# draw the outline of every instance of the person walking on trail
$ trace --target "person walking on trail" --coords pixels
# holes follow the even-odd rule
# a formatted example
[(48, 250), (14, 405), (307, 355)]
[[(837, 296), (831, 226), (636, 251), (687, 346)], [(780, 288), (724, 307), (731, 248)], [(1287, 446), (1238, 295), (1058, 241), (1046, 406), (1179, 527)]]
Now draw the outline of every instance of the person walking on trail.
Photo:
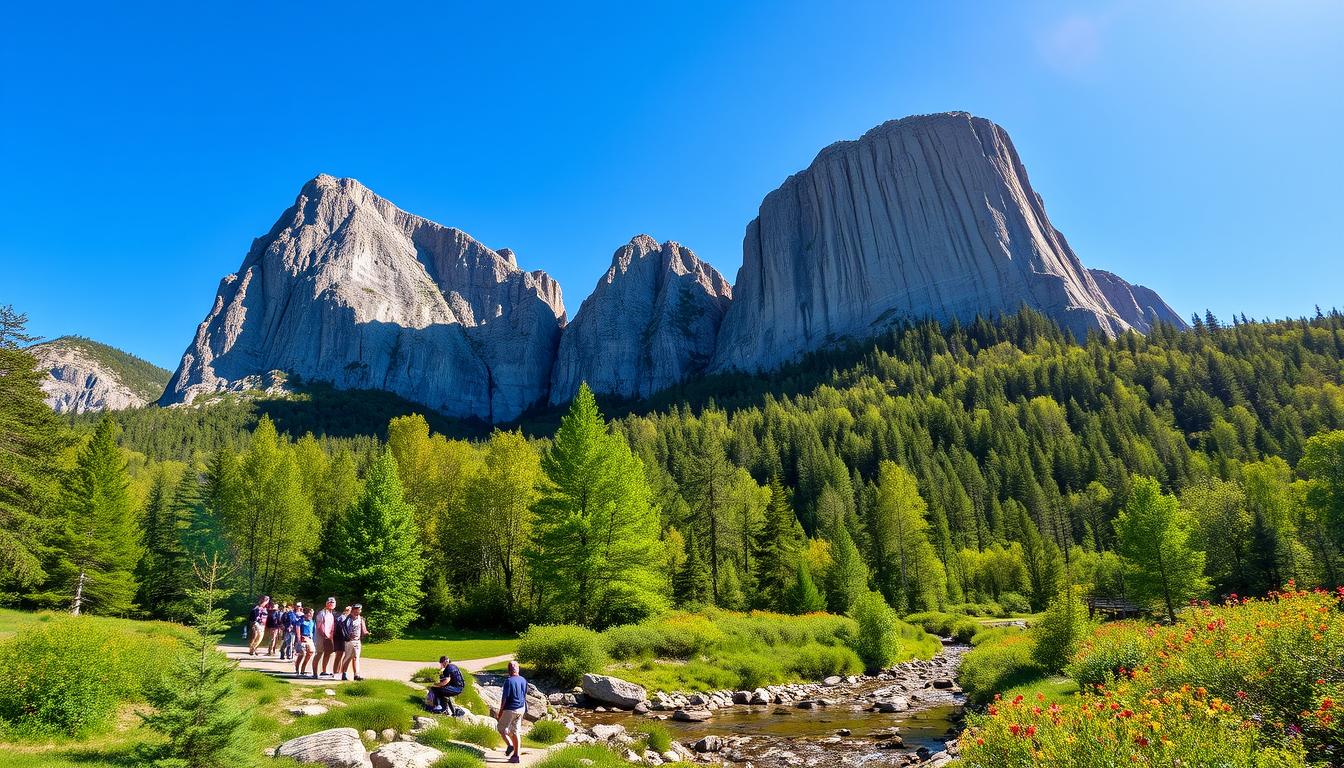
[(440, 671), (438, 683), (428, 689), (427, 704), (432, 712), (436, 714), (446, 711), (451, 715), (455, 706), (452, 699), (463, 692), (466, 683), (459, 668), (446, 656), (441, 656), (439, 660)]
[(363, 639), (370, 635), (366, 620), (362, 614), (362, 605), (356, 603), (352, 608), (352, 612), (346, 619), (343, 625), (344, 629), (345, 651), (341, 679), (347, 680), (346, 670), (350, 670), (354, 680), (359, 681), (363, 680), (359, 673), (359, 665)]
[(296, 643), (294, 653), (295, 676), (303, 677), (309, 661), (313, 662), (312, 677), (317, 678), (315, 655), (314, 638), (316, 630), (312, 609), (308, 608), (295, 626), (295, 635)]
[(255, 656), (264, 636), (269, 612), (270, 600), (269, 596), (262, 596), (249, 613), (249, 655)]
[(320, 676), (329, 676), (327, 669), (334, 650), (335, 610), (337, 602), (335, 597), (328, 597), (325, 603), (325, 607), (317, 614), (315, 621), (316, 629), (316, 645), (317, 659), (314, 663), (314, 676), (319, 676), (318, 668), (320, 665)]
[(508, 676), (503, 683), (500, 703), (496, 718), (498, 723), (497, 730), (506, 742), (506, 754), (510, 756), (509, 763), (521, 763), (520, 755), (519, 728), (526, 711), (527, 680), (520, 675), (519, 665), (516, 660), (509, 660), (508, 665)]
[(340, 614), (336, 615), (332, 634), (334, 659), (331, 674), (332, 678), (341, 673), (344, 680), (346, 641), (345, 624), (348, 620), (352, 610), (351, 606), (347, 605)]
[(282, 633), (282, 616), (286, 609), (282, 604), (277, 601), (269, 608), (266, 622), (267, 646), (266, 656), (273, 656), (277, 653)]
[(281, 649), (281, 660), (293, 660), (299, 642), (298, 628), (304, 617), (304, 610), (302, 602), (297, 602), (286, 606), (286, 610), (282, 617), (282, 627), (283, 635)]

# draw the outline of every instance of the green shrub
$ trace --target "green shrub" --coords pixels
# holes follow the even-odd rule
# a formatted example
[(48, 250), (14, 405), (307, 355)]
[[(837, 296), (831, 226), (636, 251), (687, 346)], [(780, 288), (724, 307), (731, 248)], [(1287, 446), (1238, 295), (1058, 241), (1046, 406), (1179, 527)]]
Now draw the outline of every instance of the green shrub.
[(543, 719), (536, 722), (527, 735), (527, 739), (536, 744), (547, 746), (564, 741), (569, 736), (569, 731), (563, 724), (555, 720)]
[(422, 668), (414, 673), (410, 679), (414, 682), (425, 684), (436, 684), (440, 678), (440, 668), (436, 665)]
[(954, 614), (939, 612), (925, 612), (907, 615), (904, 619), (906, 622), (920, 626), (928, 633), (951, 638), (963, 643), (969, 643), (971, 639), (982, 627), (980, 623), (970, 618)]
[(798, 678), (806, 680), (819, 680), (832, 675), (849, 675), (863, 673), (864, 666), (858, 655), (851, 648), (840, 646), (828, 646), (813, 642), (794, 650), (790, 655), (787, 665), (787, 670)]
[(105, 620), (89, 617), (56, 617), (22, 628), (16, 636), (0, 643), (0, 721), (7, 721), (15, 734), (79, 736), (109, 723), (119, 703), (142, 700), (147, 687), (156, 684), (164, 659), (175, 658), (179, 650), (177, 635), (158, 634), (121, 628)]
[(1026, 597), (1016, 592), (1008, 592), (1000, 595), (997, 601), (1003, 610), (1005, 615), (1014, 615), (1027, 614), (1031, 613), (1031, 607), (1030, 600)]
[(416, 734), (416, 742), (440, 750), (445, 750), (452, 747), (452, 742), (458, 740), (457, 733), (456, 720), (445, 718), (433, 727)]
[(958, 675), (958, 681), (972, 704), (984, 704), (991, 700), (995, 693), (1030, 681), (1042, 676), (1046, 671), (1036, 660), (1034, 654), (1034, 644), (1026, 633), (1004, 635), (993, 641), (983, 642), (964, 655)]
[[(417, 708), (405, 702), (371, 699), (333, 709), (319, 716), (298, 720), (297, 724), (304, 726), (305, 732), (342, 727), (351, 727), (358, 731), (371, 730), (378, 732), (390, 728), (403, 732), (409, 732), (413, 716), (418, 712)], [(321, 727), (315, 729), (307, 726), (310, 723)]]
[(948, 612), (976, 617), (1000, 617), (1005, 615), (1004, 609), (997, 602), (985, 602), (981, 603), (970, 602), (948, 606)]
[(536, 764), (537, 768), (629, 768), (630, 764), (614, 751), (603, 746), (591, 745), (578, 745), (559, 750), (551, 754)]
[(1114, 631), (1107, 627), (1107, 631), (1095, 632), (1082, 647), (1077, 650), (1065, 668), (1065, 673), (1085, 688), (1104, 683), (1108, 678), (1123, 669), (1130, 670), (1138, 668), (1146, 660), (1142, 641), (1136, 632), (1128, 631)]
[(549, 678), (562, 685), (577, 685), (585, 673), (600, 671), (607, 661), (599, 634), (589, 629), (570, 625), (538, 625), (530, 628), (522, 635), (518, 647), (517, 656), (520, 662), (527, 665), (539, 676)]
[(878, 592), (870, 591), (858, 596), (851, 605), (850, 613), (858, 625), (858, 630), (852, 641), (853, 648), (867, 669), (875, 672), (888, 666), (894, 661), (899, 650), (899, 636), (897, 628), (900, 622), (895, 612)]
[(1091, 633), (1092, 625), (1088, 618), (1087, 608), (1080, 595), (1079, 587), (1070, 587), (1060, 593), (1041, 618), (1031, 629), (1035, 642), (1034, 654), (1038, 663), (1048, 671), (1054, 673), (1062, 670), (1083, 638)]
[(610, 628), (601, 634), (605, 651), (611, 658), (621, 661), (653, 657), (662, 643), (662, 634), (655, 627), (644, 624), (633, 624)]
[(1021, 634), (1023, 630), (1020, 626), (1009, 626), (987, 627), (982, 629), (971, 638), (970, 643), (973, 646), (978, 646), (987, 642), (995, 642), (1011, 635)]

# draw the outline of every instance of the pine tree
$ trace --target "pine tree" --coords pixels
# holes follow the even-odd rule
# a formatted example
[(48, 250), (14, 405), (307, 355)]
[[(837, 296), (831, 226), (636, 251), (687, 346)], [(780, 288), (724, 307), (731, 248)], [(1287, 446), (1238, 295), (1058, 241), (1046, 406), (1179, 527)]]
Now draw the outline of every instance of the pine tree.
[(860, 595), (868, 591), (868, 569), (850, 535), (847, 526), (842, 522), (834, 527), (832, 542), (832, 566), (827, 576), (826, 591), (828, 606), (832, 612), (842, 614), (847, 613), (854, 600)]
[(117, 426), (105, 416), (99, 423), (90, 442), (79, 452), (74, 469), (63, 490), (62, 499), (65, 515), (48, 595), (64, 601), (76, 615), (85, 612), (118, 615), (129, 614), (133, 608), (137, 588), (134, 570), (140, 557), (142, 542), (128, 489), (125, 461), (116, 442)]
[(150, 687), (147, 697), (156, 711), (139, 715), (147, 727), (165, 737), (165, 741), (141, 744), (136, 751), (141, 761), (156, 768), (230, 768), (245, 762), (247, 753), (246, 728), (249, 714), (238, 706), (235, 691), (235, 664), (215, 649), (229, 624), (220, 606), (228, 594), (221, 586), (227, 572), (216, 555), (194, 567), (200, 586), (189, 592), (197, 632), (184, 641), (187, 647), (174, 664), (161, 685)]
[(770, 498), (765, 511), (765, 519), (756, 536), (755, 548), (755, 602), (759, 608), (782, 609), (785, 592), (795, 579), (796, 564), (803, 541), (803, 533), (789, 502), (788, 494), (778, 477), (772, 477), (769, 484)]
[(719, 590), (719, 606), (728, 610), (737, 611), (744, 610), (747, 606), (746, 596), (737, 573), (737, 568), (730, 563), (722, 569)]
[(542, 459), (541, 495), (534, 507), (535, 521), (528, 557), (534, 580), (544, 600), (546, 618), (587, 625), (633, 622), (659, 609), (664, 603), (665, 584), (658, 567), (663, 560), (657, 515), (650, 505), (648, 486), (641, 461), (633, 456), (623, 436), (609, 433), (590, 388), (582, 385)]
[(385, 450), (372, 461), (365, 476), (363, 492), (358, 502), (342, 519), (339, 537), (335, 537), (327, 554), (328, 581), (333, 592), (363, 603), (373, 631), (384, 637), (397, 638), (418, 616), (418, 605), (423, 595), (420, 586), (424, 563), (421, 553), (414, 511), (405, 501), (395, 462), (390, 451)]
[(175, 497), (175, 486), (181, 486), (180, 482), (174, 483), (170, 473), (161, 470), (155, 479), (146, 503), (142, 524), (144, 547), (136, 572), (139, 587), (136, 602), (145, 613), (153, 617), (180, 620), (187, 618), (189, 609), (185, 603), (188, 588), (193, 578), (191, 558), (183, 543), (191, 522), (187, 515), (191, 511), (178, 506)]
[(20, 347), (36, 339), (25, 332), (26, 316), (6, 305), (0, 307), (0, 447), (0, 532), (0, 592), (29, 589), (40, 585), (48, 576), (43, 565), (44, 549), (56, 532), (46, 521), (59, 518), (58, 511), (60, 470), (59, 455), (72, 442), (69, 432), (44, 401), (45, 395), (40, 386), (43, 376), (37, 369), (37, 361)]
[(1161, 603), (1169, 620), (1175, 622), (1175, 608), (1190, 599), (1202, 596), (1208, 589), (1208, 579), (1204, 576), (1205, 554), (1190, 545), (1191, 521), (1174, 497), (1163, 493), (1157, 481), (1146, 476), (1134, 479), (1129, 500), (1115, 522), (1118, 552), (1130, 565), (1129, 586), (1137, 599)]
[(812, 578), (805, 558), (798, 558), (793, 582), (785, 592), (782, 599), (782, 606), (786, 612), (794, 614), (803, 614), (821, 611), (825, 610), (826, 604), (825, 598), (817, 588)]
[(885, 562), (889, 580), (882, 587), (889, 593), (891, 602), (898, 611), (934, 610), (941, 604), (943, 591), (943, 568), (929, 539), (929, 525), (925, 517), (926, 504), (919, 493), (915, 479), (908, 471), (892, 462), (884, 460), (880, 466), (869, 526), (876, 557)]
[(711, 599), (712, 595), (710, 583), (711, 578), (704, 558), (692, 535), (686, 538), (686, 556), (673, 580), (673, 598), (681, 606), (702, 605)]
[(723, 434), (728, 430), (722, 412), (711, 410), (702, 414), (699, 435), (683, 461), (683, 491), (692, 513), (687, 520), (701, 531), (708, 551), (709, 576), (713, 602), (718, 603), (719, 568), (722, 559), (721, 546), (721, 530), (724, 524), (722, 519), (736, 468), (728, 459), (723, 443)]

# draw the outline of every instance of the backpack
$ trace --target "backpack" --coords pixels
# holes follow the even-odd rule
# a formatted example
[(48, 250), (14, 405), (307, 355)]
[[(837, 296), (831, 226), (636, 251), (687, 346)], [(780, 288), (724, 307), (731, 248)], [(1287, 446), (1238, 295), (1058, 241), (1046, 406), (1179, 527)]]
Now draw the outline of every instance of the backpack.
[(354, 621), (347, 617), (342, 616), (337, 618), (337, 631), (341, 633), (341, 638), (346, 642), (359, 639)]

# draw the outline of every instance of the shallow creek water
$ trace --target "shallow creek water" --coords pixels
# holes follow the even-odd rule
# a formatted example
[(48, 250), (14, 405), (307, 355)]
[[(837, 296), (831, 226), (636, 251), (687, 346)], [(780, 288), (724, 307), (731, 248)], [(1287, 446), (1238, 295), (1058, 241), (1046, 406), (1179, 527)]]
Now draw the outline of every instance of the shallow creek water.
[[(922, 687), (926, 681), (954, 676), (963, 648), (945, 648), (942, 669), (893, 679), (863, 678), (858, 683), (826, 689), (818, 695), (836, 701), (831, 705), (805, 709), (786, 704), (751, 706), (740, 705), (718, 709), (707, 722), (681, 722), (668, 718), (668, 712), (642, 716), (620, 711), (599, 712), (577, 708), (569, 713), (589, 728), (598, 724), (621, 724), (631, 729), (644, 717), (659, 717), (677, 741), (688, 744), (710, 734), (722, 737), (727, 745), (720, 754), (725, 761), (750, 762), (754, 765), (809, 766), (821, 767), (904, 764), (921, 746), (935, 754), (960, 732), (964, 697), (959, 692)], [(889, 695), (895, 683), (905, 688), (897, 693), (909, 700), (910, 709), (896, 713), (872, 712), (872, 699)], [(849, 730), (849, 735), (839, 735), (844, 728)]]

